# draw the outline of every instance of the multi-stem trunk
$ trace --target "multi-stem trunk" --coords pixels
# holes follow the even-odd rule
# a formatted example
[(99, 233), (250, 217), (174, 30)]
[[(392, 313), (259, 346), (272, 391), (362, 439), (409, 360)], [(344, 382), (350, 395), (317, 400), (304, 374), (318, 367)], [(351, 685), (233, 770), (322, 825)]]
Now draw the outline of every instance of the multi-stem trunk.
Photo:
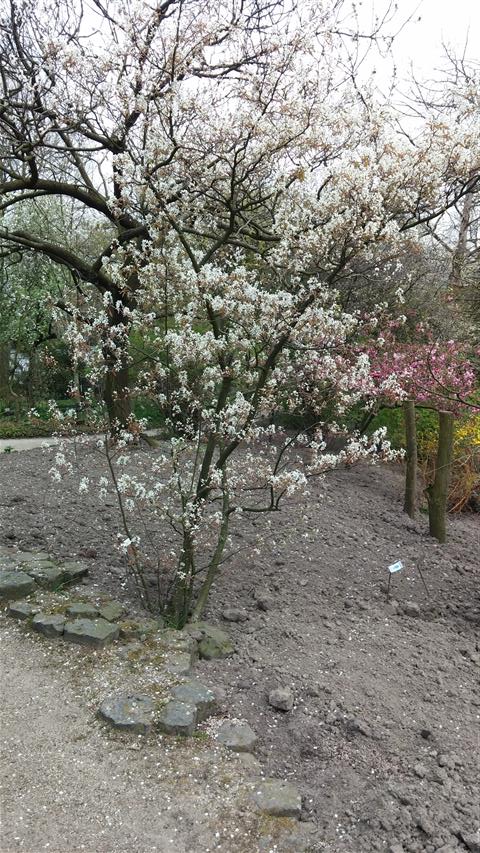
[(404, 412), (406, 443), (406, 466), (405, 483), (404, 510), (413, 520), (416, 516), (417, 510), (416, 490), (417, 492), (417, 439), (416, 428), (415, 405), (413, 401), (406, 401), (404, 404)]
[(170, 619), (176, 628), (183, 628), (187, 621), (189, 616), (193, 590), (193, 584), (195, 573), (194, 550), (194, 545), (188, 530), (184, 530), (183, 539), (183, 543), (177, 571), (170, 599), (167, 603), (167, 613)]
[(107, 361), (107, 367), (105, 377), (103, 393), (103, 397), (107, 411), (111, 434), (115, 435), (122, 431), (127, 429), (130, 423), (132, 411), (129, 381), (129, 370), (127, 358), (123, 357), (120, 363), (116, 362)]
[(452, 413), (447, 411), (439, 411), (439, 430), (437, 452), (434, 477), (433, 483), (427, 489), (429, 520), (429, 534), (443, 544), (446, 540), (446, 521), (448, 492), (453, 451), (454, 417)]

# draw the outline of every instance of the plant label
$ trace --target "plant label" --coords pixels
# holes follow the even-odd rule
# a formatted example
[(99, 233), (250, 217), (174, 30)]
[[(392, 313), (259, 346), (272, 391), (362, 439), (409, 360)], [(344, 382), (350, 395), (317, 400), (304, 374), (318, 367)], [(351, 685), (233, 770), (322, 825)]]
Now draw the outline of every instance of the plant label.
[(398, 561), (388, 566), (388, 571), (392, 574), (398, 572), (404, 568), (402, 561)]

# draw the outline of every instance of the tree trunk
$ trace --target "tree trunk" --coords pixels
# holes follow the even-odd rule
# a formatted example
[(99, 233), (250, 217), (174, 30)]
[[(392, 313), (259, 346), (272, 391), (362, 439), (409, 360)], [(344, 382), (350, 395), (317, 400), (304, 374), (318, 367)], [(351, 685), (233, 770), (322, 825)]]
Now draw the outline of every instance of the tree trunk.
[(34, 405), (39, 396), (39, 388), (40, 376), (38, 352), (36, 346), (29, 352), (29, 359), (27, 379), (27, 393), (28, 401), (30, 406)]
[(404, 412), (406, 443), (406, 470), (405, 483), (404, 510), (413, 520), (416, 516), (417, 510), (416, 489), (417, 491), (417, 447), (416, 418), (415, 405), (413, 401), (406, 401), (404, 404)]
[(11, 396), (10, 387), (10, 342), (0, 342), (0, 400), (5, 402), (9, 400)]
[(447, 411), (439, 411), (439, 432), (434, 481), (427, 489), (429, 517), (429, 533), (443, 544), (446, 540), (446, 516), (448, 492), (453, 451), (453, 439), (454, 417), (452, 413)]
[(128, 429), (132, 412), (129, 383), (129, 370), (126, 358), (119, 364), (107, 364), (107, 370), (105, 378), (103, 393), (103, 398), (106, 406), (112, 435), (117, 435), (120, 431)]

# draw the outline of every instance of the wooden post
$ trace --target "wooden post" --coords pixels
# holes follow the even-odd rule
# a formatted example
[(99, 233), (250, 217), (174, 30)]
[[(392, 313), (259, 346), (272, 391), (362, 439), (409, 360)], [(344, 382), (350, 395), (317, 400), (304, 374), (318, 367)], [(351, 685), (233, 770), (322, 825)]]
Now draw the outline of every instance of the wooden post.
[(405, 401), (403, 406), (404, 410), (405, 431), (406, 437), (406, 466), (405, 483), (404, 510), (413, 520), (416, 516), (417, 510), (417, 501), (416, 497), (417, 483), (417, 443), (415, 403), (412, 401)]
[(446, 521), (447, 503), (453, 448), (454, 417), (451, 411), (439, 411), (439, 432), (434, 481), (427, 489), (429, 520), (429, 533), (443, 544), (446, 540)]

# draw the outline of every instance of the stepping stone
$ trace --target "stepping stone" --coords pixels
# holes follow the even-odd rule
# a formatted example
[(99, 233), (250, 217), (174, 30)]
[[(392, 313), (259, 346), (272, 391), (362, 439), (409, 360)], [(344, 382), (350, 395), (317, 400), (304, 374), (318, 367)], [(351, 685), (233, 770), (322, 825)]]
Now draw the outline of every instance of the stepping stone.
[(0, 574), (0, 602), (15, 599), (21, 599), (33, 592), (37, 588), (34, 580), (28, 575), (22, 572), (5, 571)]
[(194, 638), (199, 640), (199, 652), (200, 658), (210, 660), (220, 658), (226, 658), (234, 653), (234, 647), (228, 634), (223, 630), (204, 622), (197, 622), (186, 626), (184, 630), (191, 634)]
[(189, 736), (193, 734), (197, 720), (197, 714), (195, 706), (187, 703), (176, 700), (171, 700), (160, 710), (157, 720), (158, 729), (167, 734)]
[(51, 614), (37, 613), (32, 620), (32, 628), (37, 632), (49, 638), (58, 637), (63, 634), (65, 625), (65, 617), (60, 614)]
[(217, 733), (217, 740), (228, 749), (237, 752), (249, 752), (253, 751), (258, 739), (255, 733), (247, 723), (242, 721), (226, 721), (220, 727)]
[(260, 811), (271, 816), (299, 818), (301, 813), (302, 800), (300, 794), (295, 786), (291, 783), (279, 780), (267, 780), (258, 784), (253, 794), (253, 798)]
[(28, 568), (28, 575), (35, 580), (37, 584), (43, 588), (50, 590), (53, 590), (63, 585), (65, 579), (63, 571), (61, 568), (43, 564), (36, 567), (32, 566)]
[(68, 615), (74, 617), (93, 618), (97, 617), (99, 612), (97, 608), (93, 605), (86, 603), (80, 602), (76, 602), (69, 606), (66, 611)]
[(125, 730), (139, 734), (146, 734), (152, 729), (154, 713), (156, 704), (150, 697), (140, 694), (120, 695), (109, 698), (104, 701), (97, 712), (98, 716), (115, 728)]
[(88, 573), (88, 567), (85, 563), (74, 561), (69, 561), (61, 565), (66, 583), (72, 583), (87, 575)]
[(110, 622), (115, 622), (119, 620), (123, 615), (125, 610), (124, 606), (120, 603), (116, 601), (106, 602), (102, 607), (99, 608), (99, 613), (100, 617)]
[(199, 722), (206, 719), (216, 710), (216, 701), (215, 694), (208, 688), (200, 682), (191, 680), (181, 684), (177, 685), (172, 692), (172, 696), (177, 700), (196, 707), (197, 719)]
[(33, 604), (27, 601), (17, 601), (9, 605), (8, 611), (9, 615), (20, 620), (26, 620), (33, 616), (40, 611), (40, 607)]
[(114, 623), (110, 623), (103, 619), (100, 618), (96, 619), (78, 619), (73, 621), (69, 621), (65, 624), (64, 639), (73, 643), (90, 646), (96, 648), (102, 648), (113, 642), (119, 635), (119, 626)]
[(190, 673), (193, 663), (191, 654), (186, 652), (172, 650), (166, 652), (164, 660), (163, 667), (167, 672), (173, 675), (187, 675)]
[(33, 563), (49, 562), (53, 564), (50, 555), (45, 552), (40, 551), (36, 552), (18, 552), (15, 556), (18, 565), (23, 565)]
[(156, 632), (159, 628), (159, 622), (155, 619), (150, 619), (145, 619), (123, 621), (119, 623), (120, 637), (127, 640), (136, 639), (140, 639)]

